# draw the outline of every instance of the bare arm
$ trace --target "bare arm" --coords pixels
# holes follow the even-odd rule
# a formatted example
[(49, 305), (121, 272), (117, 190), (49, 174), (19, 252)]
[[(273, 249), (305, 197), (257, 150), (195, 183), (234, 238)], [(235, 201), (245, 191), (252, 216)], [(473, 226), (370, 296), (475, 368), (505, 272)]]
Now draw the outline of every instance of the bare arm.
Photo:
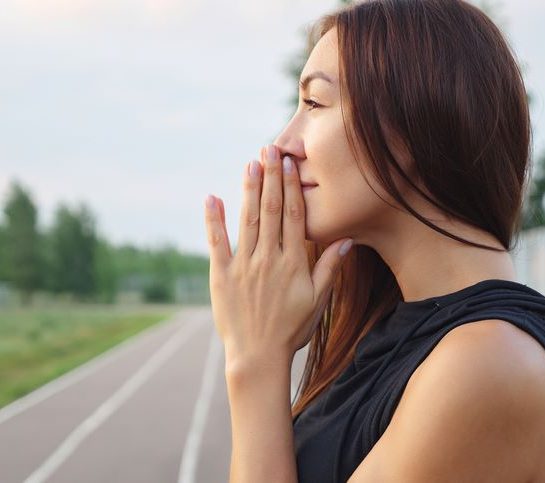
[(290, 401), (291, 366), (294, 354), (309, 342), (324, 312), (334, 279), (340, 268), (342, 259), (352, 244), (352, 239), (340, 239), (328, 246), (314, 265), (310, 267), (305, 244), (305, 205), (297, 166), (288, 155), (281, 160), (277, 146), (271, 145), (261, 151), (263, 166), (257, 161), (246, 167), (244, 174), (244, 199), (237, 250), (233, 256), (227, 234), (223, 203), (211, 195), (207, 200), (205, 217), (210, 248), (210, 292), (215, 327), (226, 348), (226, 377), (231, 411), (233, 452), (230, 483), (278, 482), (293, 483), (297, 480)]
[(494, 318), (462, 325), (450, 331), (439, 343), (413, 375), (385, 432), (349, 479), (347, 483), (454, 483), (465, 482), (494, 483), (498, 482), (515, 483), (545, 481), (536, 474), (543, 450), (543, 431), (545, 420), (545, 353), (537, 341), (509, 323)]
[(248, 359), (235, 363), (227, 361), (225, 371), (230, 407), (232, 434), (232, 447), (230, 476), (229, 483), (297, 483), (297, 478), (290, 399), (291, 365), (293, 359), (288, 356), (273, 357), (269, 352), (262, 357), (251, 361)]

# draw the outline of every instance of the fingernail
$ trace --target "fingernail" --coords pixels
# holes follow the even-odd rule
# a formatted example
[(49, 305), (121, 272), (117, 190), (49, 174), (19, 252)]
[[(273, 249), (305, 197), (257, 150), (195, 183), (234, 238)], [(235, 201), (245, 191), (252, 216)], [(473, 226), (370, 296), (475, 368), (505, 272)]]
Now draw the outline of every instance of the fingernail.
[(342, 256), (344, 256), (350, 249), (352, 247), (353, 241), (352, 239), (348, 239), (350, 240), (346, 240), (340, 247), (339, 250), (339, 254)]
[(272, 144), (271, 144), (267, 146), (267, 159), (269, 162), (273, 162), (276, 161), (276, 147)]
[(285, 156), (283, 159), (283, 169), (284, 173), (288, 174), (292, 172), (293, 166), (292, 162), (289, 156)]
[(214, 208), (215, 206), (215, 198), (210, 194), (209, 194), (206, 199), (206, 206), (209, 208)]
[(256, 160), (252, 160), (250, 164), (250, 176), (253, 177), (257, 177), (259, 174), (259, 162)]

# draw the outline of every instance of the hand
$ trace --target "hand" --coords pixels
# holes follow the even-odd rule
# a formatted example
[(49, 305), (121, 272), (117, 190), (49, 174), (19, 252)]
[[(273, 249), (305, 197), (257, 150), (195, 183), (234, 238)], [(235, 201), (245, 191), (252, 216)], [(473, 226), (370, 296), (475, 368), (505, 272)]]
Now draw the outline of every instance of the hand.
[(347, 239), (337, 240), (325, 250), (311, 274), (305, 247), (305, 206), (297, 168), (291, 158), (285, 157), (292, 166), (291, 172), (282, 172), (282, 163), (277, 148), (271, 144), (271, 152), (267, 156), (261, 149), (261, 164), (255, 160), (256, 176), (249, 175), (249, 163), (245, 167), (243, 202), (240, 219), (239, 237), (236, 255), (232, 254), (225, 224), (223, 200), (210, 197), (214, 203), (205, 207), (205, 217), (210, 253), (210, 293), (215, 326), (226, 347), (226, 357), (268, 357), (272, 354), (286, 354), (289, 358), (309, 342), (321, 318), (342, 258), (339, 249)]

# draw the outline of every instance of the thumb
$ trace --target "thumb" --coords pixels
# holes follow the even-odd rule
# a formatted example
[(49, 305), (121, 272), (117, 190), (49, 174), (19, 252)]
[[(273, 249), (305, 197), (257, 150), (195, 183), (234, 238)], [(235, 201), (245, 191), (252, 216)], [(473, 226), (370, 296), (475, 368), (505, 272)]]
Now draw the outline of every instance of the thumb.
[(353, 241), (352, 239), (342, 239), (330, 245), (322, 254), (320, 258), (316, 263), (311, 277), (315, 290), (316, 298), (319, 298), (321, 294), (325, 292), (333, 282), (335, 274), (343, 259), (344, 255), (348, 252), (352, 245)]

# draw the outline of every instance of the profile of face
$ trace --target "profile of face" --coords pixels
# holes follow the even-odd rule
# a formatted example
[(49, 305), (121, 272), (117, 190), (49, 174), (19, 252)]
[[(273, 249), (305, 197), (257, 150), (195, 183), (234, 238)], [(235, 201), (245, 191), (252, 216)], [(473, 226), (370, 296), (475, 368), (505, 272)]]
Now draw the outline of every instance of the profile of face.
[[(351, 237), (358, 243), (369, 241), (371, 232), (385, 228), (387, 219), (392, 217), (394, 209), (377, 196), (373, 189), (382, 197), (391, 200), (365, 169), (366, 161), (363, 157), (359, 162), (364, 167), (365, 179), (350, 148), (343, 121), (339, 81), (339, 66), (337, 32), (333, 27), (315, 45), (302, 71), (301, 79), (311, 76), (307, 85), (299, 90), (299, 104), (296, 112), (274, 142), (283, 153), (290, 155), (297, 165), (302, 182), (317, 183), (316, 187), (303, 192), (306, 216), (306, 238), (318, 243), (329, 244), (342, 237)], [(317, 71), (326, 75), (313, 77)], [(345, 118), (348, 111), (345, 105)]]

